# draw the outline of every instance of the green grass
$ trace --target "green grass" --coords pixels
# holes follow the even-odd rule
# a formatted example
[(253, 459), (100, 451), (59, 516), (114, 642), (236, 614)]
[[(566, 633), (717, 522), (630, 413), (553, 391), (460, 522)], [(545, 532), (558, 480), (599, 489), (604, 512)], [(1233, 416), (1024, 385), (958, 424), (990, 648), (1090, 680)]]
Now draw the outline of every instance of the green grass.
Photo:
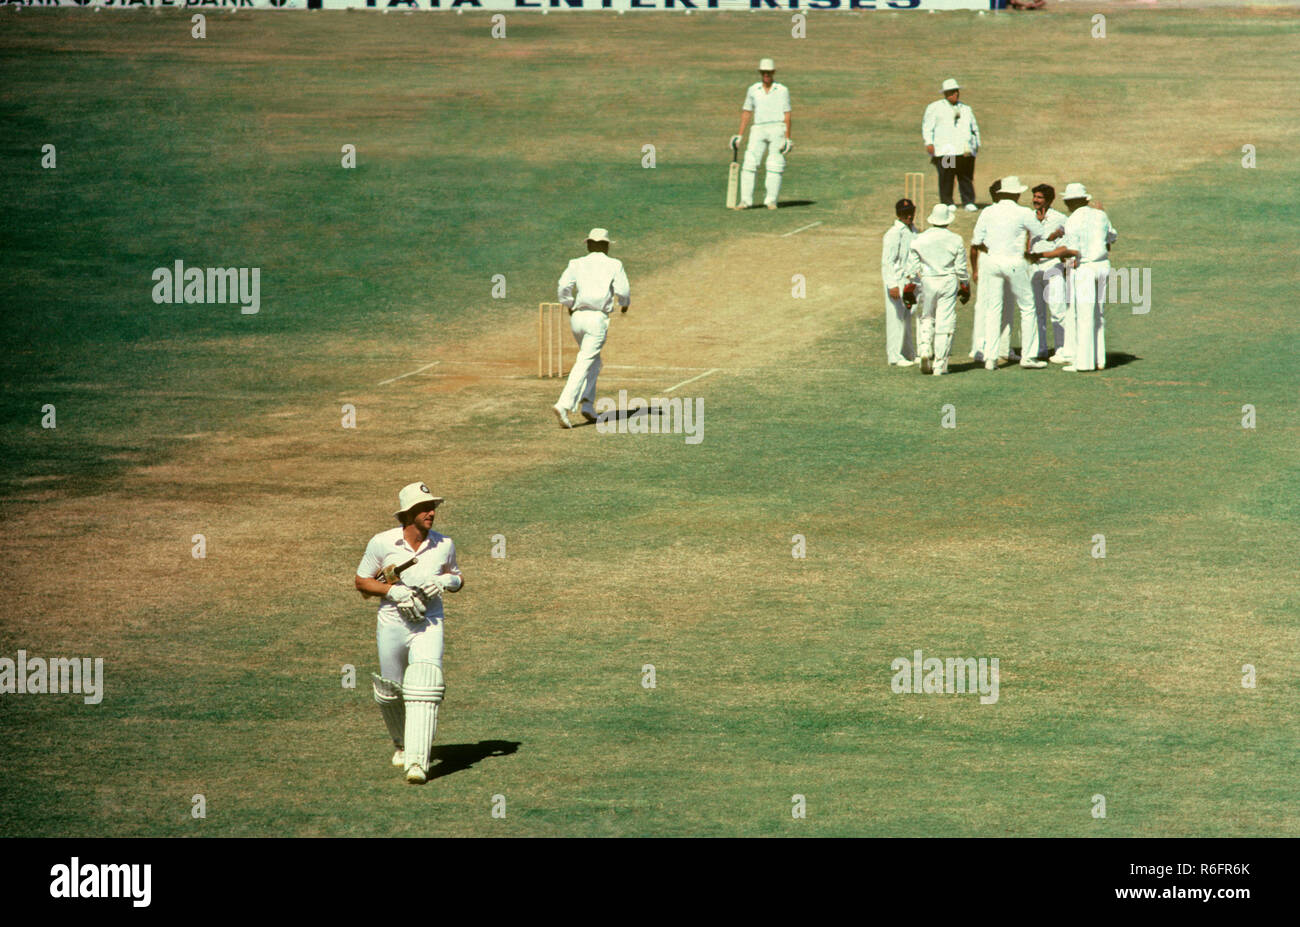
[[(6, 14), (0, 56), (0, 196), (11, 232), (0, 259), (6, 354), (0, 362), (0, 504), (11, 621), (0, 632), (0, 653), (106, 656), (105, 702), (6, 696), (0, 706), (0, 835), (812, 835), (1286, 836), (1300, 832), (1294, 776), (1298, 619), (1297, 331), (1287, 262), (1298, 238), (1296, 129), (1275, 111), (1215, 107), (1204, 73), (1250, 97), (1257, 72), (1294, 76), (1295, 17), (1200, 12), (1116, 15), (1107, 44), (1087, 43), (1087, 15), (812, 18), (810, 38), (778, 53), (798, 110), (787, 194), (813, 206), (738, 218), (719, 209), (722, 156), (752, 56), (777, 27), (766, 17), (512, 17), (508, 41), (490, 45), (480, 17), (212, 17), (207, 46), (176, 39), (182, 18)], [(986, 171), (1078, 171), (1102, 197), (1121, 234), (1114, 263), (1153, 269), (1151, 314), (1107, 313), (1109, 350), (1132, 360), (1098, 375), (973, 371), (936, 381), (883, 367), (879, 314), (810, 311), (808, 343), (688, 387), (705, 401), (705, 441), (542, 430), (539, 397), (514, 381), (479, 380), (467, 393), (440, 394), (423, 383), (361, 403), (368, 424), (353, 445), (270, 418), (284, 408), (336, 426), (339, 397), (416, 363), (402, 348), (490, 339), (497, 320), (525, 323), (587, 226), (609, 224), (638, 285), (739, 236), (815, 222), (863, 233), (861, 265), (825, 269), (815, 232), (799, 245), (813, 284), (878, 307), (875, 245), (903, 172), (916, 164), (915, 51), (941, 30), (952, 46), (989, 140)], [(339, 666), (373, 667), (372, 621), (344, 586), (378, 511), (412, 467), (457, 484), (480, 474), (447, 516), (469, 583), (449, 604), (448, 697), (438, 749), (469, 764), (416, 790), (386, 766), (383, 729), (367, 691), (339, 686)], [(149, 271), (180, 257), (188, 263), (262, 266), (264, 311), (152, 305)], [(1001, 699), (892, 694), (890, 662), (919, 648), (928, 656), (1000, 658)], [(106, 604), (58, 598), (93, 550), (117, 570), (127, 548), (160, 538), (173, 561), (128, 564), (129, 596), (93, 575)], [(1054, 94), (1036, 111), (1022, 105), (1005, 47)], [(1105, 132), (1079, 138), (1072, 105), (1107, 98)], [(188, 538), (212, 521), (212, 561), (189, 562)], [(608, 371), (600, 391), (656, 392)], [(491, 275), (507, 274), (511, 296), (503, 308), (489, 297)], [(505, 397), (452, 429), (459, 405)], [(60, 148), (56, 172), (34, 166), (47, 140)], [(259, 520), (296, 521), (292, 547)], [(1239, 167), (1244, 142), (1261, 146), (1257, 173)], [(359, 145), (358, 170), (338, 168), (343, 143)], [(59, 407), (57, 432), (37, 425), (44, 402)], [(657, 144), (659, 167), (640, 169), (641, 144)], [(54, 561), (60, 585), (27, 591)], [(964, 361), (970, 315), (960, 314), (956, 351)], [(808, 820), (791, 820), (793, 794), (808, 796)], [(189, 817), (192, 794), (206, 795), (208, 819)], [(509, 538), (505, 561), (488, 556), (495, 533)], [(1259, 428), (1240, 428), (1244, 403), (1257, 406)], [(1241, 688), (1242, 664), (1258, 667), (1258, 688)], [(1107, 820), (1090, 817), (1093, 794), (1107, 796)], [(564, 62), (587, 41), (590, 69)], [(956, 407), (957, 429), (939, 427), (943, 404)], [(1088, 555), (1096, 533), (1107, 536), (1106, 560)], [(508, 797), (504, 821), (489, 816), (494, 794)], [(647, 106), (645, 63), (662, 79)], [(793, 534), (807, 537), (807, 559), (791, 558)]]

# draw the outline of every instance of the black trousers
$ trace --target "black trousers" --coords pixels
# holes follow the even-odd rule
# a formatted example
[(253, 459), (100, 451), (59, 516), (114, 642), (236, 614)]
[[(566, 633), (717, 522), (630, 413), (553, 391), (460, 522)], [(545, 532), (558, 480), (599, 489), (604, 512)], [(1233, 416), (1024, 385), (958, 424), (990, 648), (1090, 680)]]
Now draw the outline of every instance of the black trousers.
[(938, 191), (941, 204), (952, 205), (953, 184), (954, 178), (957, 180), (963, 205), (976, 202), (973, 179), (975, 163), (975, 156), (957, 156), (952, 159), (954, 167), (945, 167), (942, 158), (938, 156), (931, 157), (938, 173)]

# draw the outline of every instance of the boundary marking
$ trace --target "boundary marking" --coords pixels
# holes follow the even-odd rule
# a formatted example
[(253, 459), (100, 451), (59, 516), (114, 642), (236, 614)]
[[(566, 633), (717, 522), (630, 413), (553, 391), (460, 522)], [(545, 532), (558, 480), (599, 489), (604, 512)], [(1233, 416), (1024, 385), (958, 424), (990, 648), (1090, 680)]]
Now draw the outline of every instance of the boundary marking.
[(719, 371), (722, 368), (713, 368), (674, 385), (664, 390), (666, 394), (674, 391), (680, 387), (689, 384)]

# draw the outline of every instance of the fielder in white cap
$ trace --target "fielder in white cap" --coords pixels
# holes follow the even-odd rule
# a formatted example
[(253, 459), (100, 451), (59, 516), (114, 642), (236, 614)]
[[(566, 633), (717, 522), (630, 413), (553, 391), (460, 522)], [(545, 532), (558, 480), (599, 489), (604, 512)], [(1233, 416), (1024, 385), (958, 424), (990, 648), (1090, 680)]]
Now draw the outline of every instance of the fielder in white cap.
[(405, 769), (406, 781), (415, 785), (427, 781), (439, 707), (445, 692), (442, 670), (444, 614), (442, 596), (462, 589), (463, 582), (451, 538), (432, 530), (435, 510), (444, 500), (431, 494), (426, 484), (417, 482), (401, 488), (396, 516), (400, 526), (373, 535), (356, 570), (355, 586), (363, 595), (382, 597), (375, 624), (381, 674), (373, 675), (373, 693), (395, 747), (392, 764)]
[(933, 371), (934, 376), (948, 374), (948, 363), (956, 327), (956, 302), (959, 296), (964, 304), (970, 297), (970, 283), (964, 243), (961, 237), (947, 228), (953, 218), (955, 210), (951, 205), (936, 204), (928, 218), (929, 227), (911, 242), (906, 274), (920, 282), (919, 308), (921, 312), (919, 353), (922, 373)]
[(1090, 205), (1091, 198), (1082, 183), (1069, 183), (1062, 195), (1070, 214), (1065, 223), (1065, 231), (1061, 246), (1037, 255), (1041, 261), (1062, 257), (1077, 259), (1077, 265), (1071, 274), (1073, 287), (1075, 335), (1071, 362), (1061, 369), (1069, 372), (1103, 370), (1106, 365), (1104, 310), (1110, 271), (1109, 256), (1111, 246), (1118, 236), (1107, 215), (1098, 205)]
[(1032, 210), (1018, 204), (1018, 197), (1028, 189), (1015, 175), (1001, 178), (994, 204), (982, 211), (976, 223), (971, 242), (972, 248), (984, 255), (976, 259), (975, 274), (984, 276), (979, 282), (981, 289), (989, 287), (989, 299), (985, 313), (985, 336), (982, 343), (986, 370), (997, 370), (996, 351), (1001, 341), (1004, 309), (1009, 292), (1020, 312), (1021, 328), (1020, 366), (1027, 368), (1042, 368), (1047, 364), (1037, 359), (1038, 345), (1035, 305), (1028, 274), (1027, 251), (1033, 239), (1047, 237), (1044, 229)]
[(569, 262), (558, 283), (558, 300), (569, 310), (571, 331), (579, 346), (578, 353), (558, 402), (551, 408), (563, 428), (573, 428), (567, 413), (580, 407), (582, 415), (590, 422), (595, 422), (594, 400), (597, 378), (602, 366), (600, 354), (607, 337), (610, 314), (616, 302), (621, 306), (621, 312), (626, 313), (630, 305), (630, 286), (622, 262), (607, 255), (611, 243), (606, 228), (593, 228), (586, 238), (587, 255)]
[(939, 199), (944, 204), (951, 205), (953, 201), (953, 183), (956, 178), (964, 208), (968, 211), (976, 211), (974, 183), (975, 160), (981, 144), (978, 125), (971, 107), (959, 101), (960, 89), (956, 80), (950, 78), (943, 81), (941, 88), (942, 97), (928, 105), (923, 116), (922, 131), (925, 147), (937, 172)]
[(731, 140), (731, 149), (737, 150), (752, 120), (753, 126), (742, 164), (739, 201), (735, 209), (749, 209), (753, 204), (757, 170), (766, 153), (765, 204), (768, 209), (776, 209), (786, 163), (785, 156), (792, 149), (791, 130), (791, 105), (789, 92), (785, 85), (774, 81), (775, 65), (772, 58), (763, 58), (759, 64), (760, 80), (749, 87), (743, 104), (739, 131)]

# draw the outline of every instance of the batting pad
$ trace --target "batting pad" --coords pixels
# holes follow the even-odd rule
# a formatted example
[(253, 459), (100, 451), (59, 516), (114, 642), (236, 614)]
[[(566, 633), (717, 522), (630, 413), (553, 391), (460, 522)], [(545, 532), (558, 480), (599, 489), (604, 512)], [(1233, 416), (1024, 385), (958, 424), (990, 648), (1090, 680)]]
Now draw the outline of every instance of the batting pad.
[(405, 742), (407, 768), (417, 764), (427, 770), (429, 762), (429, 756), (436, 730), (438, 706), (446, 693), (441, 669), (437, 664), (426, 662), (415, 662), (408, 665), (404, 677), (402, 689), (406, 705)]
[(377, 674), (372, 673), (374, 698), (379, 707), (389, 733), (395, 745), (402, 748), (405, 726), (405, 706), (402, 699), (402, 686)]

